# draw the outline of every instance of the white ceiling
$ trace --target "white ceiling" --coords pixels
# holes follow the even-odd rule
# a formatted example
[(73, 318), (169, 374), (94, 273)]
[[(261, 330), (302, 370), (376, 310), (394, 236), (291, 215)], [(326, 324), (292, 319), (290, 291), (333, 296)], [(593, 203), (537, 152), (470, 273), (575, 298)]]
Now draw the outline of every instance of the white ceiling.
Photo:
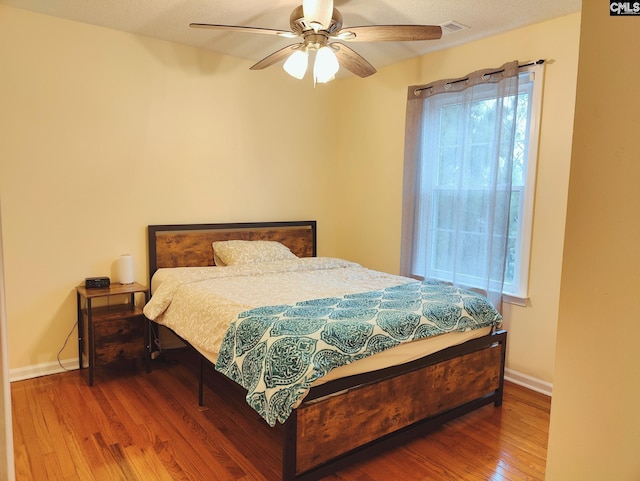
[[(301, 4), (302, 0), (0, 0), (2, 4), (77, 21), (193, 46), (232, 56), (258, 61), (278, 49), (297, 41), (278, 37), (240, 32), (226, 32), (190, 28), (188, 23), (212, 23), (289, 30), (289, 17), (294, 8)], [(344, 27), (381, 24), (418, 24), (441, 25), (451, 21), (470, 27), (455, 33), (445, 33), (440, 40), (405, 42), (357, 42), (348, 46), (366, 58), (374, 67), (379, 68), (433, 51), (579, 11), (582, 0), (334, 0), (335, 7), (342, 13)]]

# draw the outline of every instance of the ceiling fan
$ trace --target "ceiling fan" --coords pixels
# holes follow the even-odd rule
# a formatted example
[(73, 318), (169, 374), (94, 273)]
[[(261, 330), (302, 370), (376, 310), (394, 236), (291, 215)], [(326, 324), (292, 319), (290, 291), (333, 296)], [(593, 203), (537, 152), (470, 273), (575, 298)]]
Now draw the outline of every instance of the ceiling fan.
[(368, 61), (342, 42), (391, 41), (411, 41), (440, 39), (442, 34), (441, 26), (425, 25), (374, 25), (343, 28), (342, 14), (333, 6), (333, 0), (303, 0), (303, 4), (294, 9), (290, 17), (291, 31), (245, 26), (238, 26), (197, 23), (191, 23), (189, 27), (273, 35), (289, 38), (301, 37), (301, 41), (282, 48), (259, 61), (249, 69), (255, 70), (264, 69), (285, 59), (284, 68), (289, 74), (299, 79), (303, 78), (306, 72), (310, 53), (315, 53), (314, 68), (314, 82), (324, 83), (333, 79), (340, 65), (362, 78), (373, 74), (377, 71)]

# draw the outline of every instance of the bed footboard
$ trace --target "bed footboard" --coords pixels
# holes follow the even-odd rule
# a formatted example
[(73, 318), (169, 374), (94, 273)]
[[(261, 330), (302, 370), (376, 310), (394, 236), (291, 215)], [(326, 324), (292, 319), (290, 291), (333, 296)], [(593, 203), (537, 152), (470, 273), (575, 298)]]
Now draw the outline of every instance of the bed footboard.
[[(313, 389), (303, 404), (295, 410), (285, 424), (285, 438), (283, 458), (283, 481), (307, 481), (319, 479), (359, 459), (396, 444), (399, 440), (419, 434), (489, 403), (500, 407), (502, 400), (507, 331), (500, 331), (490, 335), (469, 341), (408, 364), (388, 369), (369, 379), (367, 375), (354, 376), (345, 380), (338, 380), (344, 385), (330, 383)], [(341, 391), (340, 395), (326, 395)]]

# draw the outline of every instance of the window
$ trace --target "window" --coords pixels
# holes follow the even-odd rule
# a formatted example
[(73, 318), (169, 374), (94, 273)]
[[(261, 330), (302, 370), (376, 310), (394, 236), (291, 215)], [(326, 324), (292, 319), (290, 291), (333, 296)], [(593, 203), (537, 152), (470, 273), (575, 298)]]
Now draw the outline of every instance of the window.
[[(526, 299), (537, 151), (543, 65), (536, 65), (518, 69), (516, 86), (497, 90), (495, 83), (473, 85), (473, 92), (444, 92), (424, 100), (413, 116), (417, 125), (412, 138), (408, 105), (407, 150), (405, 164), (405, 214), (403, 218), (403, 274), (441, 280), (464, 286), (503, 293), (509, 301), (518, 303)], [(414, 205), (407, 210), (407, 199)], [(407, 185), (414, 193), (407, 195)], [(404, 239), (408, 232), (411, 241)]]

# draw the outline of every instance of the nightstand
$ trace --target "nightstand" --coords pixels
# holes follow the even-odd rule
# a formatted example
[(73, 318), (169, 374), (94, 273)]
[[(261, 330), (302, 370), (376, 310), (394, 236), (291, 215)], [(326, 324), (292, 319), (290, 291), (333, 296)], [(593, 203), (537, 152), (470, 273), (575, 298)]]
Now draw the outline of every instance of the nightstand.
[[(143, 359), (148, 373), (150, 369), (149, 356), (149, 325), (140, 306), (136, 304), (136, 296), (144, 297), (142, 307), (149, 299), (149, 288), (138, 283), (126, 284), (115, 283), (105, 288), (87, 288), (83, 286), (76, 287), (77, 299), (79, 366), (81, 370), (88, 365), (88, 385), (94, 385), (94, 368), (98, 365), (104, 365), (130, 359), (135, 363), (137, 359)], [(99, 298), (103, 298), (97, 307), (91, 304)]]

